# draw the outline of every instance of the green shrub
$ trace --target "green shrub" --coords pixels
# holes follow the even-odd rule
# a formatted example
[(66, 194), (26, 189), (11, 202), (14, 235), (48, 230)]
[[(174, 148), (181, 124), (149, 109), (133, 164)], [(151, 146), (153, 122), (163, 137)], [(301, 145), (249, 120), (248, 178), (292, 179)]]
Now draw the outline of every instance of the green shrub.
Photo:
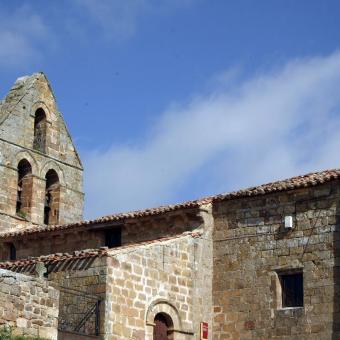
[(13, 335), (12, 332), (12, 328), (7, 326), (0, 328), (0, 340), (44, 340), (43, 338), (37, 337), (28, 336), (22, 335)]
[(10, 340), (11, 338), (11, 329), (8, 327), (4, 327), (0, 329), (0, 340)]

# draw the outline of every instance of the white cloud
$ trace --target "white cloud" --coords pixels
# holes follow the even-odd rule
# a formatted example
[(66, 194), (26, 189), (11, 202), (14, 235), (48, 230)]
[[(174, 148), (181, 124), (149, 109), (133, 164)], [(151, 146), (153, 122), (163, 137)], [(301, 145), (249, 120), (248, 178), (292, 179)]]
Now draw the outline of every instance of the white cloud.
[(29, 7), (25, 6), (20, 7), (12, 13), (8, 11), (2, 6), (0, 4), (0, 66), (17, 66), (24, 63), (26, 64), (34, 59), (40, 58), (39, 44), (47, 40), (48, 34), (48, 30), (41, 17), (33, 12)]
[(73, 44), (79, 44), (80, 40), (91, 40), (103, 37), (112, 40), (125, 40), (132, 37), (136, 33), (140, 18), (149, 15), (156, 15), (187, 6), (198, 0), (78, 0), (74, 0), (64, 6), (58, 6), (54, 4), (48, 4), (43, 8), (39, 8), (37, 4), (31, 3), (18, 6), (15, 10), (11, 10), (10, 6), (0, 3), (0, 67), (7, 67), (12, 66), (19, 67), (29, 65), (33, 62), (43, 60), (50, 49), (61, 46), (65, 39), (73, 38)]
[[(298, 60), (290, 63), (281, 69), (258, 75), (239, 84), (232, 89), (221, 91), (220, 85), (213, 94), (198, 96), (188, 104), (173, 106), (163, 113), (154, 128), (146, 132), (144, 143), (133, 147), (125, 146), (113, 146), (105, 152), (93, 151), (85, 156), (87, 207), (87, 215), (91, 217), (103, 214), (157, 205), (182, 198), (178, 192), (214, 193), (214, 190), (225, 191), (323, 168), (339, 166), (340, 128), (340, 54), (336, 53), (331, 56)], [(193, 177), (199, 177), (202, 183), (193, 187), (189, 187)]]
[(123, 39), (128, 38), (134, 34), (136, 28), (137, 20), (140, 14), (145, 10), (146, 4), (145, 0), (126, 0), (122, 1), (114, 0), (76, 0), (76, 2), (80, 7), (85, 9), (97, 25), (101, 26), (103, 34), (108, 38), (114, 37), (112, 38)]
[(137, 29), (139, 19), (146, 14), (158, 15), (157, 14), (168, 12), (179, 8), (188, 6), (200, 0), (123, 0), (75, 0), (75, 2), (80, 8), (85, 10), (94, 23), (96, 23), (101, 29), (102, 35), (108, 39), (123, 40), (132, 37), (135, 33)]

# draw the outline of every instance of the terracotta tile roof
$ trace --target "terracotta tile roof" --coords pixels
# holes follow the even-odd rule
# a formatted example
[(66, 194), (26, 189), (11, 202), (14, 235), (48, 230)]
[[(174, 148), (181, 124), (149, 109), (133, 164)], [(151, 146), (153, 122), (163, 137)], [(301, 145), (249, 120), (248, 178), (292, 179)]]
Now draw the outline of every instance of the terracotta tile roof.
[(0, 238), (7, 238), (45, 232), (59, 231), (109, 222), (117, 222), (121, 221), (123, 223), (127, 220), (164, 214), (173, 211), (194, 208), (198, 208), (202, 205), (217, 201), (246, 197), (250, 197), (285, 191), (302, 188), (315, 186), (324, 183), (340, 178), (340, 169), (334, 169), (311, 173), (305, 175), (293, 177), (288, 179), (282, 180), (228, 193), (217, 195), (173, 205), (162, 206), (160, 207), (105, 216), (96, 219), (85, 221), (80, 221), (76, 223), (62, 225), (44, 226), (34, 226), (12, 232), (0, 233)]
[(98, 249), (91, 249), (76, 251), (72, 253), (58, 253), (49, 255), (45, 255), (37, 257), (32, 257), (25, 259), (21, 259), (13, 261), (4, 262), (0, 262), (0, 269), (10, 269), (29, 266), (39, 263), (50, 264), (70, 260), (78, 260), (87, 258), (100, 257), (107, 255), (108, 248), (103, 247)]
[(123, 246), (109, 249), (108, 247), (102, 247), (98, 249), (89, 249), (77, 251), (70, 253), (57, 253), (49, 255), (45, 255), (37, 257), (32, 257), (25, 259), (21, 259), (13, 261), (0, 262), (0, 269), (17, 270), (24, 267), (32, 269), (32, 266), (38, 263), (44, 263), (45, 265), (54, 264), (58, 262), (86, 259), (88, 258), (101, 257), (106, 256), (111, 253), (118, 253), (127, 249), (150, 245), (178, 239), (187, 237), (198, 238), (203, 234), (199, 232), (186, 232), (181, 234), (170, 237), (165, 237), (147, 241), (128, 244)]
[[(80, 221), (75, 223), (60, 225), (39, 226), (35, 225), (11, 232), (0, 233), (0, 238), (6, 238), (18, 236), (22, 236), (35, 233), (39, 233), (57, 231), (65, 230), (70, 229), (104, 223), (109, 222), (122, 222), (126, 220), (144, 217), (160, 215), (165, 213), (179, 210), (183, 209), (198, 208), (206, 199), (191, 201), (173, 205), (161, 206), (156, 208), (152, 208), (141, 210), (105, 216), (96, 219), (85, 221)], [(207, 201), (211, 201), (208, 198)]]
[(236, 198), (256, 196), (272, 193), (285, 191), (315, 186), (321, 184), (340, 178), (340, 169), (333, 169), (319, 172), (309, 173), (304, 175), (298, 176), (283, 180), (273, 182), (229, 193), (222, 194), (211, 197), (213, 201), (218, 201)]

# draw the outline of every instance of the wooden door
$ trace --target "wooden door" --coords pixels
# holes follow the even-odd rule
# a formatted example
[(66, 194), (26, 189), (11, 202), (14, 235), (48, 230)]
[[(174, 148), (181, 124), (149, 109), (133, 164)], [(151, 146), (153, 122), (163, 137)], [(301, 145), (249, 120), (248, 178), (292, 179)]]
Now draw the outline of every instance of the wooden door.
[(157, 314), (154, 321), (155, 325), (154, 328), (154, 332), (153, 339), (156, 340), (168, 340), (168, 328), (167, 323), (165, 317), (161, 314)]

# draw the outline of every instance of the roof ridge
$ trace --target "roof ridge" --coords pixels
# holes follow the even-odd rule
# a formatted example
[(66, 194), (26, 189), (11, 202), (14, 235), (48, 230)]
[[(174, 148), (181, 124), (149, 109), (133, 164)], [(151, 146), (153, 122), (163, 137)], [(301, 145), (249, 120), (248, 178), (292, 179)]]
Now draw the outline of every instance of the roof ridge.
[(255, 196), (270, 193), (296, 189), (304, 187), (309, 187), (328, 182), (328, 181), (336, 179), (340, 177), (340, 168), (334, 168), (332, 169), (328, 169), (316, 172), (312, 172), (305, 174), (291, 177), (275, 181), (270, 182), (256, 186), (254, 186), (239, 190), (213, 196), (212, 197), (212, 201), (218, 201), (238, 197)]
[(284, 191), (313, 186), (327, 182), (336, 179), (340, 178), (340, 168), (334, 168), (292, 177), (242, 189), (240, 190), (205, 197), (198, 199), (175, 204), (165, 205), (154, 208), (149, 208), (103, 216), (92, 220), (85, 220), (67, 224), (60, 225), (40, 226), (34, 226), (27, 228), (10, 232), (6, 232), (0, 233), (0, 238), (4, 238), (13, 237), (19, 235), (25, 235), (34, 233), (47, 232), (70, 229), (80, 227), (87, 226), (99, 223), (112, 222), (158, 215), (165, 213), (182, 209), (198, 208), (203, 205), (218, 201), (237, 198), (263, 195), (265, 194)]

